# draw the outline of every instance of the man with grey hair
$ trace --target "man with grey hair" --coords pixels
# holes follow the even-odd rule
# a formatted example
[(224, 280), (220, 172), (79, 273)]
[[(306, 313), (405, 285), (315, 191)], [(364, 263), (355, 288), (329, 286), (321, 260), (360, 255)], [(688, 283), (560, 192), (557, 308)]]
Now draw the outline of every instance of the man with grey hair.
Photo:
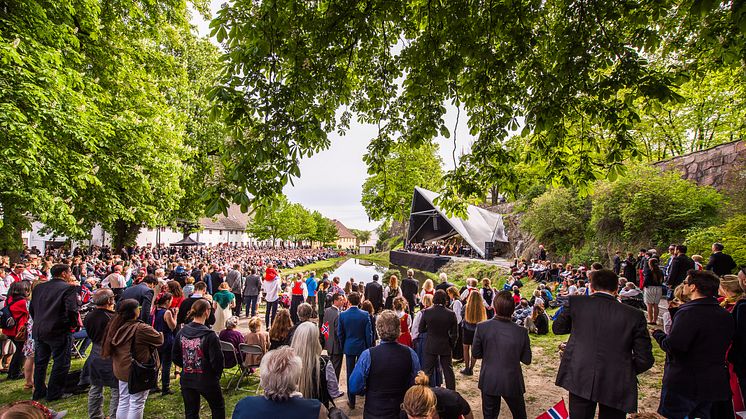
[(238, 418), (261, 417), (297, 418), (327, 418), (328, 412), (318, 399), (306, 399), (297, 391), (303, 363), (290, 346), (283, 346), (277, 349), (267, 352), (262, 358), (260, 365), (260, 384), (264, 392), (264, 396), (250, 396), (239, 401), (234, 410), (233, 417)]
[(104, 387), (109, 387), (111, 394), (107, 417), (115, 417), (118, 405), (119, 394), (118, 380), (114, 377), (111, 358), (105, 359), (101, 358), (101, 350), (107, 327), (109, 322), (114, 315), (115, 295), (111, 289), (102, 288), (93, 292), (92, 301), (96, 307), (84, 318), (83, 324), (93, 344), (91, 352), (85, 363), (84, 370), (88, 372), (91, 386), (88, 395), (88, 413), (90, 418), (103, 419)]
[(376, 330), (382, 341), (379, 345), (363, 351), (351, 375), (348, 385), (348, 391), (353, 394), (366, 396), (363, 417), (398, 417), (400, 410), (400, 406), (409, 387), (414, 384), (414, 380), (420, 368), (419, 360), (414, 350), (406, 346), (400, 344), (396, 341), (400, 334), (400, 318), (396, 313), (390, 310), (385, 310), (380, 313), (376, 322)]
[(447, 291), (447, 289), (455, 285), (449, 282), (448, 281), (448, 277), (446, 273), (443, 272), (439, 274), (440, 283), (435, 287), (435, 291), (442, 289), (443, 291)]

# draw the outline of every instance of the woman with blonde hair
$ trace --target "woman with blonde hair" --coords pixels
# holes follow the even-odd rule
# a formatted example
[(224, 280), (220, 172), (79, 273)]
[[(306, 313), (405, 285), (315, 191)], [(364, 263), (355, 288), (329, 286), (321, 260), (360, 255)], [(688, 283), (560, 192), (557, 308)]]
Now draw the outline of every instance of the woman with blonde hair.
[(302, 360), (302, 365), (298, 390), (305, 398), (318, 400), (327, 407), (330, 400), (342, 395), (339, 391), (339, 387), (333, 367), (327, 356), (321, 355), (322, 349), (319, 338), (319, 328), (311, 322), (302, 322), (296, 329), (293, 335), (291, 345), (295, 353)]
[(441, 387), (430, 387), (427, 375), (420, 370), (415, 380), (415, 385), (410, 388), (406, 393), (402, 405), (403, 412), (406, 413), (408, 419), (455, 419), (459, 418), (468, 419), (472, 419), (473, 415), (470, 407), (468, 403), (458, 392)]
[(487, 319), (486, 311), (480, 293), (472, 292), (469, 296), (466, 304), (464, 308), (464, 314), (462, 323), (463, 335), (463, 353), (465, 368), (461, 370), (461, 374), (469, 376), (473, 375), (473, 368), (477, 360), (471, 357), (471, 349), (477, 324)]
[(423, 284), (422, 289), (420, 293), (420, 301), (426, 295), (434, 295), (435, 290), (433, 282), (431, 279), (427, 279)]
[(398, 277), (395, 275), (391, 275), (389, 279), (388, 284), (384, 290), (384, 308), (390, 310), (394, 309), (394, 300), (398, 297), (402, 297), (402, 292), (399, 286), (398, 281)]

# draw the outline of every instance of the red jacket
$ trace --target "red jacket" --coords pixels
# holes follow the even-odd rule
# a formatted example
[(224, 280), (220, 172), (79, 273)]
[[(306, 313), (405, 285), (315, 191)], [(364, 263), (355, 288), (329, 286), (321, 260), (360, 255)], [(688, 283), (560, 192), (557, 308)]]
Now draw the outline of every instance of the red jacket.
[(10, 329), (2, 329), (2, 333), (11, 338), (15, 337), (18, 330), (28, 322), (29, 318), (29, 313), (27, 307), (27, 303), (25, 299), (14, 299), (8, 298), (7, 305), (9, 306), (12, 317), (15, 319), (16, 323), (14, 327)]

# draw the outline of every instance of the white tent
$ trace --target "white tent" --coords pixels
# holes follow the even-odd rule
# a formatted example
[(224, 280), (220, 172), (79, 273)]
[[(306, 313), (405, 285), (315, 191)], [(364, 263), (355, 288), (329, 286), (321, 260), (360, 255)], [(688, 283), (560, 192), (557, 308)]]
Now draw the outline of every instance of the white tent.
[(487, 242), (508, 242), (501, 215), (472, 205), (467, 206), (467, 219), (448, 217), (446, 213), (434, 204), (435, 199), (440, 195), (436, 193), (419, 187), (415, 187), (410, 216), (408, 242), (440, 240), (458, 234), (478, 253), (485, 258)]

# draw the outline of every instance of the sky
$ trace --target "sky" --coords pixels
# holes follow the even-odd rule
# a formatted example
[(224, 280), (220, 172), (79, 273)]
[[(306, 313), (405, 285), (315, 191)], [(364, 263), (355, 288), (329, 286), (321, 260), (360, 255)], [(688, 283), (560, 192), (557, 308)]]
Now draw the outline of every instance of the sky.
[[(353, 121), (345, 136), (339, 136), (336, 132), (330, 134), (331, 148), (302, 160), (300, 165), (301, 177), (293, 180), (294, 185), (288, 184), (283, 191), (290, 201), (300, 203), (310, 210), (317, 210), (327, 217), (340, 220), (346, 227), (368, 230), (374, 230), (381, 222), (369, 219), (361, 202), (362, 185), (367, 177), (367, 169), (363, 160), (369, 140), (377, 135), (375, 125), (361, 124)], [(473, 139), (469, 135), (465, 114), (462, 110), (457, 133), (456, 156), (461, 155), (462, 151), (468, 152)], [(452, 153), (454, 148), (453, 139), (439, 137), (434, 140), (440, 147), (440, 153), (444, 163), (444, 169), (449, 170), (454, 167)], [(200, 36), (209, 36), (209, 22), (204, 20), (200, 15), (194, 12), (192, 20)], [(452, 132), (456, 122), (456, 107), (447, 104), (446, 125)], [(213, 13), (217, 12), (225, 0), (211, 0), (211, 9)]]

